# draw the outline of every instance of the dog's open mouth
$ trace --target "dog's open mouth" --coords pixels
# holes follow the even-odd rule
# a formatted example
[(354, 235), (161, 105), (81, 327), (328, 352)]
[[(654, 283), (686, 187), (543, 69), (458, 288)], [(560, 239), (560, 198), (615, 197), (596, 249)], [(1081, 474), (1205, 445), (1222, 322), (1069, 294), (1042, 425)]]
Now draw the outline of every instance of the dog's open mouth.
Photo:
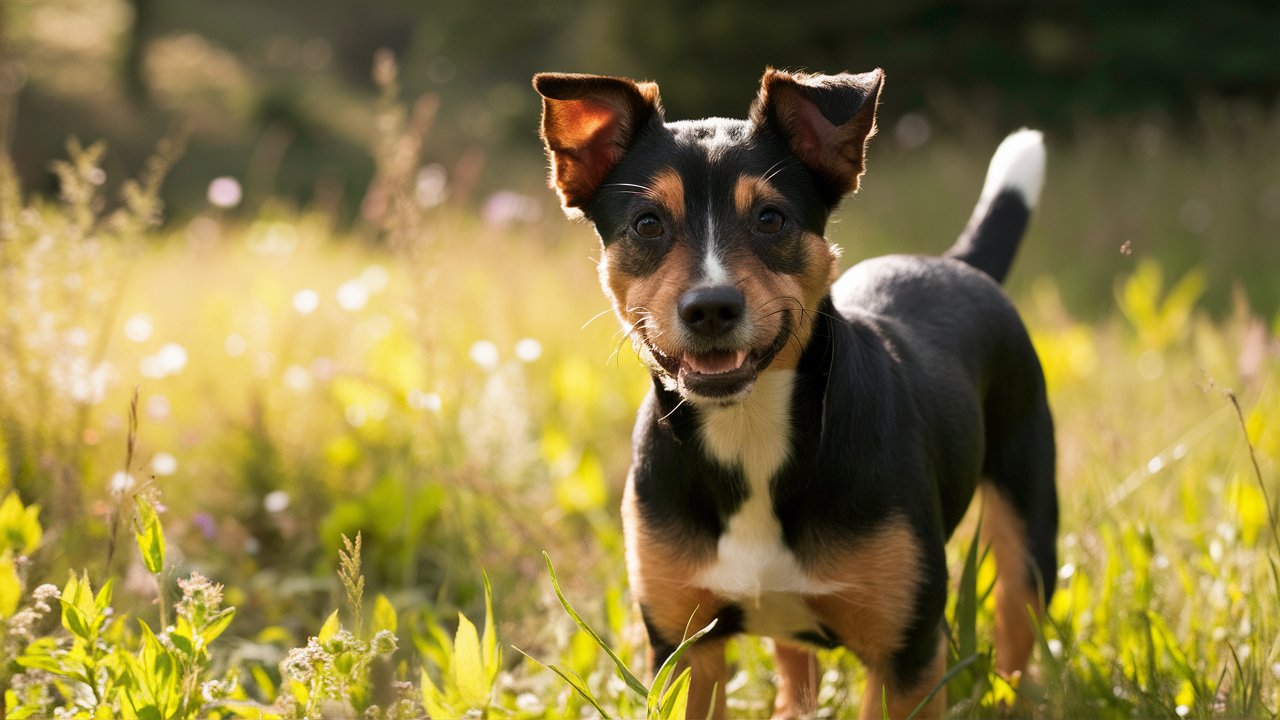
[(785, 314), (778, 334), (769, 345), (755, 349), (714, 350), (703, 352), (686, 351), (675, 358), (663, 353), (645, 338), (641, 338), (656, 362), (667, 375), (676, 381), (678, 390), (682, 396), (692, 396), (730, 402), (739, 399), (751, 388), (760, 372), (767, 368), (784, 346), (791, 333), (791, 320), (789, 314)]

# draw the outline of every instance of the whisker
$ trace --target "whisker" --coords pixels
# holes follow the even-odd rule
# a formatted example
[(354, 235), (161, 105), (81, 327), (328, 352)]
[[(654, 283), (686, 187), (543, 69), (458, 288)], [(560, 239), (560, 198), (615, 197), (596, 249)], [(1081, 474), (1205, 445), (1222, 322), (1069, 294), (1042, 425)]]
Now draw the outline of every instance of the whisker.
[(584, 330), (593, 322), (603, 316), (611, 312), (612, 308), (607, 308), (589, 319), (580, 327), (580, 331)]
[(767, 182), (779, 173), (796, 165), (800, 164), (798, 160), (791, 160), (791, 162), (784, 164), (782, 164), (790, 158), (785, 158), (774, 165), (774, 168), (771, 168), (771, 172), (767, 171), (764, 180)]
[(672, 410), (661, 418), (660, 418), (658, 422), (662, 422), (666, 420), (685, 404), (687, 402), (687, 398), (682, 397), (680, 400)]
[(603, 187), (627, 187), (636, 188), (645, 191), (650, 191), (649, 187), (643, 185), (631, 183), (615, 182), (613, 183), (606, 183), (600, 186)]

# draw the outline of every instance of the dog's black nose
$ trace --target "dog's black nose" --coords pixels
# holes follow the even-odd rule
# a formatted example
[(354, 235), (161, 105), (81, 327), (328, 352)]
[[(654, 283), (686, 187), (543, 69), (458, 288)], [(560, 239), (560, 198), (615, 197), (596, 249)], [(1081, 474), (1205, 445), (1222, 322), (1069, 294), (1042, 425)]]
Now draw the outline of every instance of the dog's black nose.
[(687, 291), (680, 296), (678, 303), (678, 313), (685, 326), (698, 335), (713, 337), (728, 333), (737, 325), (745, 312), (745, 297), (739, 289), (729, 284), (697, 288)]

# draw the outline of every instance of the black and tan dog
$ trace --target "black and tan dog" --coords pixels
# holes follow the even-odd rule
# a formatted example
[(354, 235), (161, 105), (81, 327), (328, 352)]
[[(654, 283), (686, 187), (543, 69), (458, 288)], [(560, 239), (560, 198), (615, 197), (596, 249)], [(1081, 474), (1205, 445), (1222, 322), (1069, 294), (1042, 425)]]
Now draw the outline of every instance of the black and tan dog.
[[(996, 663), (1002, 673), (1020, 672), (1032, 652), (1033, 620), (1053, 591), (1057, 513), (1054, 436), (1041, 368), (1024, 326), (1000, 287), (1043, 183), (1044, 153), (1039, 132), (1015, 132), (997, 150), (973, 218), (947, 257), (891, 256), (864, 261), (837, 278), (838, 250), (823, 238), (828, 218), (843, 196), (857, 189), (882, 87), (883, 73), (814, 75), (768, 70), (747, 119), (665, 122), (656, 85), (612, 77), (540, 73), (533, 84), (544, 99), (542, 133), (552, 164), (552, 182), (566, 210), (593, 223), (604, 245), (599, 267), (602, 284), (655, 381), (634, 430), (634, 457), (623, 506), (629, 576), (658, 662), (671, 652), (688, 628), (719, 622), (685, 657), (692, 670), (690, 714), (726, 715), (724, 642), (742, 631), (774, 639), (779, 673), (776, 716), (802, 716), (815, 711), (818, 675), (812, 647), (847, 646), (865, 663), (870, 678), (862, 702), (863, 717), (880, 717), (882, 696), (895, 719), (911, 714), (943, 677), (947, 654), (943, 620), (948, 581), (943, 547), (979, 486), (984, 492), (984, 527), (998, 565)], [(938, 692), (919, 715), (940, 716), (946, 703)]]

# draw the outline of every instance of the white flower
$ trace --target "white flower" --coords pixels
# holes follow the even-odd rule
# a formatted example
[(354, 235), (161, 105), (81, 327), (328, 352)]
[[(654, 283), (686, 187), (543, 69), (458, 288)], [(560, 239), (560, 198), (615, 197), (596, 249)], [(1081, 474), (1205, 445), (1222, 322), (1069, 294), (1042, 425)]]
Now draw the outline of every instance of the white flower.
[(178, 461), (172, 454), (165, 452), (159, 452), (153, 458), (151, 464), (151, 468), (156, 475), (163, 476), (169, 476), (174, 474), (178, 467)]
[(492, 370), (498, 366), (500, 359), (498, 348), (492, 341), (486, 340), (479, 340), (472, 345), (469, 353), (472, 360), (480, 367), (487, 370)]
[(210, 203), (219, 208), (231, 208), (237, 206), (242, 198), (242, 189), (240, 183), (234, 178), (227, 176), (223, 176), (214, 179), (208, 186), (207, 197)]
[(292, 300), (292, 304), (295, 310), (301, 314), (306, 315), (315, 311), (319, 305), (320, 297), (316, 291), (308, 288), (297, 291), (293, 296)]

